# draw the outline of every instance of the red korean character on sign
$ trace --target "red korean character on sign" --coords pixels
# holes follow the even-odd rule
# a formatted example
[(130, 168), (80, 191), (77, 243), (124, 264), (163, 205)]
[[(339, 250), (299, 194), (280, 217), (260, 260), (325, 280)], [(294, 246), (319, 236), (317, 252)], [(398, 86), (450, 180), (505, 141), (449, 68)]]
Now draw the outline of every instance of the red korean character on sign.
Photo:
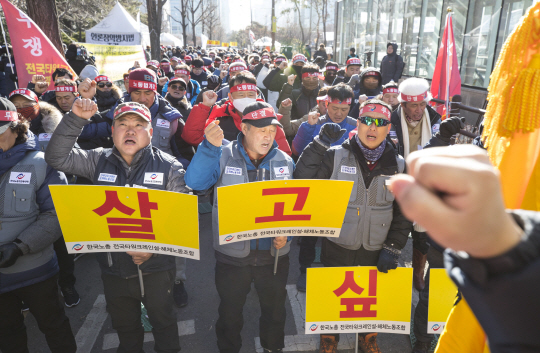
[[(119, 218), (107, 218), (108, 227), (111, 238), (129, 238), (155, 240), (155, 234), (153, 234), (153, 227), (151, 217), (151, 210), (158, 210), (158, 204), (154, 202), (150, 202), (148, 192), (137, 192), (139, 205), (140, 217), (147, 219)], [(119, 199), (117, 191), (105, 191), (106, 199), (104, 204), (92, 211), (102, 217), (115, 209), (129, 216), (133, 214), (135, 210), (123, 204)]]
[[(377, 311), (371, 309), (371, 305), (376, 305), (377, 301), (376, 297), (377, 293), (377, 270), (369, 270), (369, 285), (368, 296), (373, 298), (341, 298), (341, 304), (346, 306), (346, 311), (340, 311), (340, 318), (361, 318), (376, 317)], [(364, 289), (357, 284), (354, 279), (354, 271), (346, 271), (345, 275), (345, 279), (343, 283), (340, 287), (333, 291), (337, 297), (341, 297), (349, 288), (359, 296), (363, 293)], [(362, 305), (362, 310), (355, 310), (355, 305)]]
[[(297, 198), (292, 211), (300, 211), (303, 209), (309, 193), (309, 187), (291, 187), (289, 188), (282, 188), (262, 189), (262, 196), (296, 194)], [(255, 223), (260, 223), (282, 221), (308, 221), (311, 219), (311, 215), (284, 215), (284, 208), (285, 202), (276, 202), (274, 205), (274, 212), (273, 216), (255, 217)]]

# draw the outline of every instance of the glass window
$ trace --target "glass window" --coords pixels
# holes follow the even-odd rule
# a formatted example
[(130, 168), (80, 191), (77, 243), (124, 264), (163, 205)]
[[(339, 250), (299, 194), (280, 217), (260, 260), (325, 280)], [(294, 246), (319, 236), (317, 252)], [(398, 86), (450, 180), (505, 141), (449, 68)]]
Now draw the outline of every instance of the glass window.
[(418, 49), (418, 43), (422, 10), (422, 0), (410, 0), (402, 9), (404, 13), (403, 24), (403, 36), (401, 54), (405, 63), (403, 74), (413, 76), (415, 75)]
[[(461, 58), (462, 53), (463, 49), (463, 41), (465, 30), (466, 23), (467, 19), (468, 5), (468, 1), (445, 0), (444, 9), (451, 8), (453, 12), (453, 29), (456, 48), (457, 57)], [(444, 27), (446, 23), (446, 13), (443, 13), (440, 32), (440, 38), (442, 38), (444, 31)], [(461, 61), (458, 61), (458, 67), (462, 66), (461, 65)]]
[(532, 4), (532, 0), (505, 0), (504, 2), (499, 29), (498, 37), (497, 40), (495, 60), (496, 61), (503, 46), (504, 42), (507, 38), (512, 32), (525, 12)]
[(443, 5), (443, 0), (424, 0), (424, 5), (419, 29), (420, 35), (418, 47), (418, 54), (416, 72), (416, 76), (431, 78), (433, 75), (434, 70), (438, 53), (438, 49), (440, 44), (440, 30)]
[(470, 2), (467, 26), (464, 36), (463, 47), (463, 53), (461, 71), (462, 83), (464, 84), (488, 88), (489, 78), (492, 70), (494, 54), (502, 0), (471, 0)]

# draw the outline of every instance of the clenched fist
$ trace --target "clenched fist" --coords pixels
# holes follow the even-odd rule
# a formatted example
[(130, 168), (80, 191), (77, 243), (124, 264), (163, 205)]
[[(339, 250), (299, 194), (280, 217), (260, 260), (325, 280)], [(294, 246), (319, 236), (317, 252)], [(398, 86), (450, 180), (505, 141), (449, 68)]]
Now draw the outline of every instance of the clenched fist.
[(224, 135), (223, 131), (219, 126), (219, 121), (217, 120), (208, 125), (204, 131), (206, 140), (213, 145), (217, 147), (220, 147), (224, 138)]
[(203, 93), (203, 104), (208, 107), (212, 107), (216, 102), (218, 97), (217, 95), (218, 94), (213, 91), (207, 91)]
[(76, 99), (72, 107), (72, 113), (79, 117), (83, 119), (89, 120), (98, 110), (97, 104), (91, 99), (82, 98), (80, 99)]
[(96, 94), (96, 82), (87, 78), (79, 84), (78, 91), (82, 98), (93, 99), (93, 98)]

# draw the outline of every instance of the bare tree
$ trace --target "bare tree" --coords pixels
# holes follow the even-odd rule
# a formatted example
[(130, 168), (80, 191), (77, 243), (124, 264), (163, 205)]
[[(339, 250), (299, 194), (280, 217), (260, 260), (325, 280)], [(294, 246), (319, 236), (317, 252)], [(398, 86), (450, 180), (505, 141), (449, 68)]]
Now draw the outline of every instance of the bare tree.
[(305, 35), (303, 25), (301, 12), (302, 8), (305, 8), (304, 2), (301, 0), (291, 0), (293, 7), (286, 9), (281, 12), (281, 14), (288, 14), (295, 11), (298, 16), (298, 24), (300, 29), (301, 35), (301, 41), (302, 47), (305, 43)]
[(188, 18), (191, 26), (192, 38), (194, 47), (197, 45), (196, 36), (196, 26), (203, 20), (204, 12), (203, 0), (187, 0)]
[(160, 44), (161, 24), (162, 20), (163, 6), (166, 4), (167, 0), (146, 0), (148, 17), (148, 25), (150, 34), (151, 54), (152, 59), (160, 59)]
[(28, 16), (33, 19), (36, 24), (44, 33), (61, 54), (63, 54), (62, 42), (61, 40), (58, 21), (58, 17), (56, 5), (54, 0), (27, 0), (27, 6)]
[(203, 33), (205, 28), (209, 29), (208, 30), (208, 34), (210, 39), (215, 39), (214, 34), (217, 28), (220, 24), (219, 8), (218, 8), (217, 4), (207, 3), (204, 10), (205, 14), (202, 24), (203, 24)]
[(180, 8), (176, 7), (174, 8), (179, 11), (180, 15), (180, 19), (174, 18), (176, 17), (171, 16), (172, 20), (173, 20), (181, 25), (182, 29), (182, 32), (183, 42), (185, 46), (187, 43), (187, 30), (189, 23), (188, 16), (188, 9), (187, 5), (189, 0), (180, 0)]

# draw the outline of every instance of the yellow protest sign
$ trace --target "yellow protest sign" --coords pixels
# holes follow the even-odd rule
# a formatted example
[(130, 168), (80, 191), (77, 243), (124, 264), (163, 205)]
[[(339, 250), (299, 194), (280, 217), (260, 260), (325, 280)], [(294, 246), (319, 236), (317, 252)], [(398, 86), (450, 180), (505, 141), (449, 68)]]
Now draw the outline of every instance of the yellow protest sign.
[(199, 259), (198, 210), (197, 196), (165, 191), (142, 188), (76, 185), (49, 186), (66, 244), (69, 253), (115, 252), (134, 251), (148, 252)]
[(445, 269), (430, 269), (429, 288), (428, 326), (427, 329), (428, 334), (442, 333), (448, 317), (456, 299), (457, 292), (457, 288), (453, 281), (448, 276)]
[(237, 47), (237, 42), (231, 42), (228, 44), (232, 47)]
[[(314, 236), (339, 237), (346, 209), (353, 185), (352, 181), (324, 180), (274, 180), (262, 182), (247, 183), (230, 186), (219, 187), (217, 191), (219, 223), (219, 238), (220, 244), (230, 243), (258, 238), (281, 236)], [(279, 167), (275, 172), (289, 175), (288, 167)], [(230, 167), (232, 172), (236, 172), (236, 168)]]
[(338, 267), (308, 268), (307, 273), (306, 308), (306, 317), (305, 334), (325, 334), (367, 332), (382, 332), (404, 334), (410, 334), (410, 323), (412, 292), (412, 268), (399, 267), (386, 273), (378, 272), (376, 267), (366, 266), (360, 267)]
[(111, 81), (123, 79), (123, 74), (127, 72), (127, 69), (134, 66), (135, 61), (138, 61), (141, 67), (146, 67), (146, 60), (142, 46), (126, 46), (106, 45), (83, 43), (77, 43), (80, 45), (86, 47), (87, 51), (92, 53), (95, 57), (96, 62), (96, 66), (100, 74), (108, 76)]
[(229, 43), (227, 42), (222, 42), (222, 46), (225, 47), (229, 47)]

